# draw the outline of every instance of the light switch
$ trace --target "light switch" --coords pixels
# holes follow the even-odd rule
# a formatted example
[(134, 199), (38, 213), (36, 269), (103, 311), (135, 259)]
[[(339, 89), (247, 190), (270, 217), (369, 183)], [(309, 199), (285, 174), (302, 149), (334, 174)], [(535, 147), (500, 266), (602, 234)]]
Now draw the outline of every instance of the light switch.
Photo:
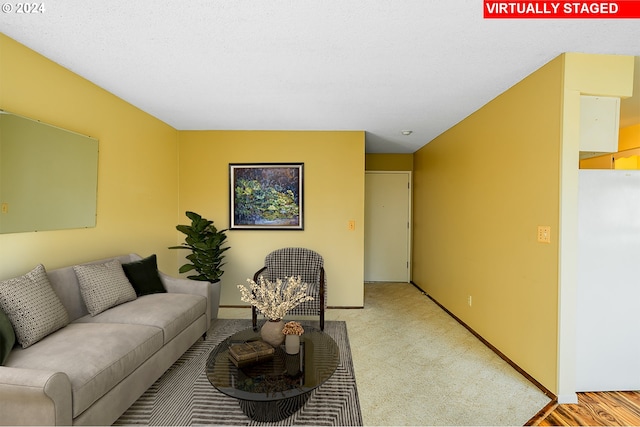
[(5, 214), (8, 213), (8, 209), (9, 209), (8, 203), (2, 203), (1, 206), (1, 213)]
[(541, 243), (550, 243), (550, 226), (538, 226), (537, 237), (537, 241)]

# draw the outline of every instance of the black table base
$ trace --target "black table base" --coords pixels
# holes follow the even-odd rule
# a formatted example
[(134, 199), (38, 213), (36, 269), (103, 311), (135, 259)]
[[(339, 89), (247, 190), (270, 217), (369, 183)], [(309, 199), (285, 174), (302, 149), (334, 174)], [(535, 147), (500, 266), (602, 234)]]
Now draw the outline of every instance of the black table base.
[(207, 362), (207, 376), (212, 385), (221, 392), (238, 400), (242, 410), (250, 419), (263, 422), (272, 422), (284, 420), (299, 411), (309, 398), (312, 391), (321, 385), (334, 374), (339, 364), (340, 356), (338, 346), (330, 336), (315, 328), (306, 326), (305, 332), (301, 337), (299, 353), (295, 355), (286, 354), (284, 346), (276, 347), (272, 358), (261, 362), (248, 365), (239, 368), (229, 360), (229, 347), (237, 343), (244, 343), (261, 340), (260, 331), (248, 329), (235, 333), (216, 346), (212, 351)]
[(282, 420), (294, 414), (305, 404), (311, 393), (305, 393), (300, 395), (276, 401), (257, 401), (239, 400), (240, 407), (247, 416), (253, 420), (263, 422), (273, 422)]

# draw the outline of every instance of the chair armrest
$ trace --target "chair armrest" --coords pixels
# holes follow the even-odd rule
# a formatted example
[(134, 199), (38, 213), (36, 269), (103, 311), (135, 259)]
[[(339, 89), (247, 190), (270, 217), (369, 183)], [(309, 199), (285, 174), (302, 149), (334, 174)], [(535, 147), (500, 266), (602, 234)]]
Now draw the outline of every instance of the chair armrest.
[(268, 268), (267, 267), (263, 267), (260, 269), (254, 274), (253, 279), (254, 282), (257, 283), (259, 282), (259, 277), (263, 271), (264, 271)]
[(204, 281), (198, 281), (189, 279), (177, 278), (173, 277), (161, 272), (158, 272), (167, 292), (178, 293), (192, 294), (204, 296), (207, 300), (207, 307), (206, 311), (207, 321), (207, 331), (211, 325), (211, 319), (217, 317), (220, 290), (219, 283), (214, 284)]
[(67, 375), (61, 372), (52, 372), (48, 371), (0, 366), (0, 418), (0, 424), (5, 425), (72, 425), (72, 401), (71, 384)]

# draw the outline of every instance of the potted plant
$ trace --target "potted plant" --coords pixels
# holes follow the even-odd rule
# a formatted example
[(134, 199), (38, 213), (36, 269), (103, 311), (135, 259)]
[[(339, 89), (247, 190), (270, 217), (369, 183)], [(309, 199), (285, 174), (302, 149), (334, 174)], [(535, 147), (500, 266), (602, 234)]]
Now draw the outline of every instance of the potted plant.
[(191, 225), (177, 225), (176, 229), (186, 235), (185, 242), (178, 246), (169, 247), (169, 249), (187, 249), (193, 252), (185, 257), (192, 263), (186, 263), (179, 268), (179, 273), (185, 273), (194, 270), (199, 274), (187, 276), (189, 279), (217, 283), (224, 272), (221, 268), (223, 265), (224, 253), (230, 247), (222, 247), (226, 239), (225, 230), (219, 230), (213, 225), (213, 221), (208, 220), (193, 212), (187, 211), (186, 216), (191, 219)]
[(179, 268), (179, 273), (185, 273), (195, 270), (198, 274), (187, 275), (188, 279), (210, 282), (211, 318), (216, 319), (219, 305), (220, 293), (220, 277), (225, 273), (222, 269), (224, 254), (230, 247), (222, 247), (226, 239), (225, 230), (217, 230), (212, 221), (206, 219), (196, 213), (187, 211), (186, 215), (191, 221), (191, 225), (177, 225), (176, 229), (186, 235), (185, 242), (178, 246), (169, 247), (169, 249), (187, 249), (192, 251), (186, 257), (190, 262), (183, 265)]
[(287, 312), (304, 302), (314, 300), (307, 293), (308, 284), (301, 281), (301, 277), (285, 277), (285, 283), (279, 278), (272, 282), (260, 276), (257, 283), (248, 278), (249, 288), (241, 284), (236, 285), (240, 291), (242, 301), (249, 303), (264, 315), (266, 320), (261, 329), (261, 338), (276, 348), (285, 341), (284, 323), (283, 319)]

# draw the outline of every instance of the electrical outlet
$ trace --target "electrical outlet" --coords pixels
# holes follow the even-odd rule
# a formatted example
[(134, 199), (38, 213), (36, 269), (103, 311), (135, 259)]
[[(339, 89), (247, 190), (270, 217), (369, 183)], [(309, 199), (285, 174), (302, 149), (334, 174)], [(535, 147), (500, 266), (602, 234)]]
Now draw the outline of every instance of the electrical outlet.
[(8, 203), (2, 203), (1, 206), (1, 213), (5, 214), (8, 213), (9, 206)]
[(355, 222), (354, 220), (350, 220), (349, 222), (348, 220), (348, 230), (353, 231), (355, 230)]
[(537, 231), (537, 241), (541, 243), (550, 243), (550, 226), (538, 226)]

